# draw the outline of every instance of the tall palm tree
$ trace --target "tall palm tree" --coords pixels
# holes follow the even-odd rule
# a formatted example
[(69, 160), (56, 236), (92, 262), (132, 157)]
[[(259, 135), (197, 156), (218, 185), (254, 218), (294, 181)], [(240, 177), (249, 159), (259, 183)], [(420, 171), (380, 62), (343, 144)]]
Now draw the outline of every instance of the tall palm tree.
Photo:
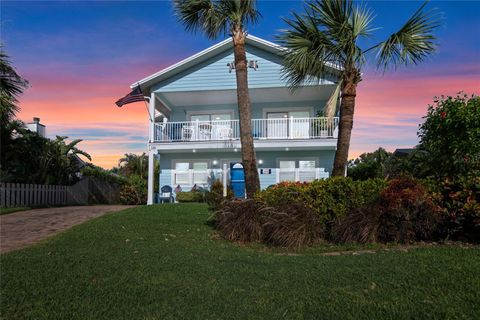
[(242, 157), (245, 175), (245, 181), (247, 198), (253, 198), (255, 193), (260, 187), (259, 177), (256, 164), (256, 159), (252, 134), (251, 121), (251, 106), (248, 87), (247, 64), (245, 45), (246, 37), (247, 33), (245, 28), (248, 23), (256, 23), (261, 14), (256, 10), (256, 0), (173, 0), (174, 7), (181, 23), (183, 23), (188, 31), (196, 32), (197, 31), (203, 32), (208, 38), (214, 39), (223, 34), (229, 34), (233, 39), (234, 58), (237, 87), (237, 99), (239, 115), (240, 133), (242, 152)]
[(341, 95), (339, 131), (333, 170), (333, 176), (344, 176), (348, 157), (353, 120), (357, 85), (362, 80), (361, 71), (366, 62), (373, 60), (379, 68), (384, 71), (390, 67), (396, 67), (403, 65), (417, 64), (423, 61), (436, 50), (436, 39), (432, 32), (440, 25), (440, 21), (432, 10), (424, 11), (426, 2), (413, 14), (399, 30), (393, 33), (386, 39), (366, 48), (361, 47), (362, 40), (372, 38), (374, 29), (372, 25), (373, 16), (371, 11), (362, 4), (356, 4), (351, 0), (311, 0), (305, 4), (305, 13), (301, 14), (293, 13), (293, 19), (284, 19), (290, 28), (279, 34), (279, 42), (289, 50), (285, 56), (283, 69), (284, 75), (288, 80), (290, 86), (295, 87), (307, 81), (315, 81), (323, 77), (330, 72), (332, 66), (339, 66), (341, 75), (339, 83)]

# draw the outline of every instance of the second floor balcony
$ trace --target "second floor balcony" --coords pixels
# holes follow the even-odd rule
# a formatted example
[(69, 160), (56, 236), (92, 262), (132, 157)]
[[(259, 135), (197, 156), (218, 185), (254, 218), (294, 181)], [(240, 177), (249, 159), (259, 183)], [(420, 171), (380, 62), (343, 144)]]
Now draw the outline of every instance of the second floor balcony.
[[(292, 118), (264, 119), (252, 119), (252, 134), (254, 139), (259, 140), (279, 140), (284, 139), (288, 140), (295, 139), (299, 140), (318, 139), (336, 139), (338, 134), (338, 118), (317, 117), (305, 118)], [(173, 142), (223, 141), (231, 141), (240, 140), (240, 135), (239, 120), (223, 120), (201, 121), (195, 121), (167, 122), (155, 123), (154, 138), (154, 142), (160, 142), (164, 143)]]

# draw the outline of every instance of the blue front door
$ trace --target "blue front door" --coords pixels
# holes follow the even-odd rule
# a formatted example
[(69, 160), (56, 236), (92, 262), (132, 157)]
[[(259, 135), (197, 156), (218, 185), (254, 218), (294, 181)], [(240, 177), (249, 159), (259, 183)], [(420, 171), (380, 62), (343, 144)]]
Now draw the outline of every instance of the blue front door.
[(241, 163), (237, 162), (232, 162), (230, 165), (230, 175), (231, 187), (236, 198), (245, 198), (245, 181), (243, 165)]

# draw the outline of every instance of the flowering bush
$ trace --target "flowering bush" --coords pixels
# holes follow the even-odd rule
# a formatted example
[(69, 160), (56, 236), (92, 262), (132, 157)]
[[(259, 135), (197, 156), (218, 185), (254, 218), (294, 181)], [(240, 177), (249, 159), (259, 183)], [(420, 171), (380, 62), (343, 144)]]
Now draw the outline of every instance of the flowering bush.
[(419, 148), (424, 151), (429, 155), (426, 159), (429, 164), (431, 176), (438, 179), (451, 178), (461, 175), (462, 176), (473, 174), (480, 175), (480, 97), (472, 95), (470, 97), (465, 94), (454, 97), (441, 97), (434, 100), (435, 105), (430, 105), (423, 124), (421, 124), (419, 133), (420, 143)]

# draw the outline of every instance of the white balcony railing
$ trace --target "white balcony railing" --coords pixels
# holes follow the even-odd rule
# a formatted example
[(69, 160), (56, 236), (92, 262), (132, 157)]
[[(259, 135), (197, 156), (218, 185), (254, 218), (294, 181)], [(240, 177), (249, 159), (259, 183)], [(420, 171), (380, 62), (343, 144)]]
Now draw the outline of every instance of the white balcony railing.
[[(306, 139), (337, 138), (338, 117), (329, 119), (325, 117), (307, 118), (291, 118), (271, 119), (252, 119), (252, 134), (254, 139)], [(154, 142), (177, 142), (200, 141), (213, 141), (236, 140), (240, 140), (239, 120), (217, 120), (213, 121), (193, 121), (171, 122), (155, 123)]]

